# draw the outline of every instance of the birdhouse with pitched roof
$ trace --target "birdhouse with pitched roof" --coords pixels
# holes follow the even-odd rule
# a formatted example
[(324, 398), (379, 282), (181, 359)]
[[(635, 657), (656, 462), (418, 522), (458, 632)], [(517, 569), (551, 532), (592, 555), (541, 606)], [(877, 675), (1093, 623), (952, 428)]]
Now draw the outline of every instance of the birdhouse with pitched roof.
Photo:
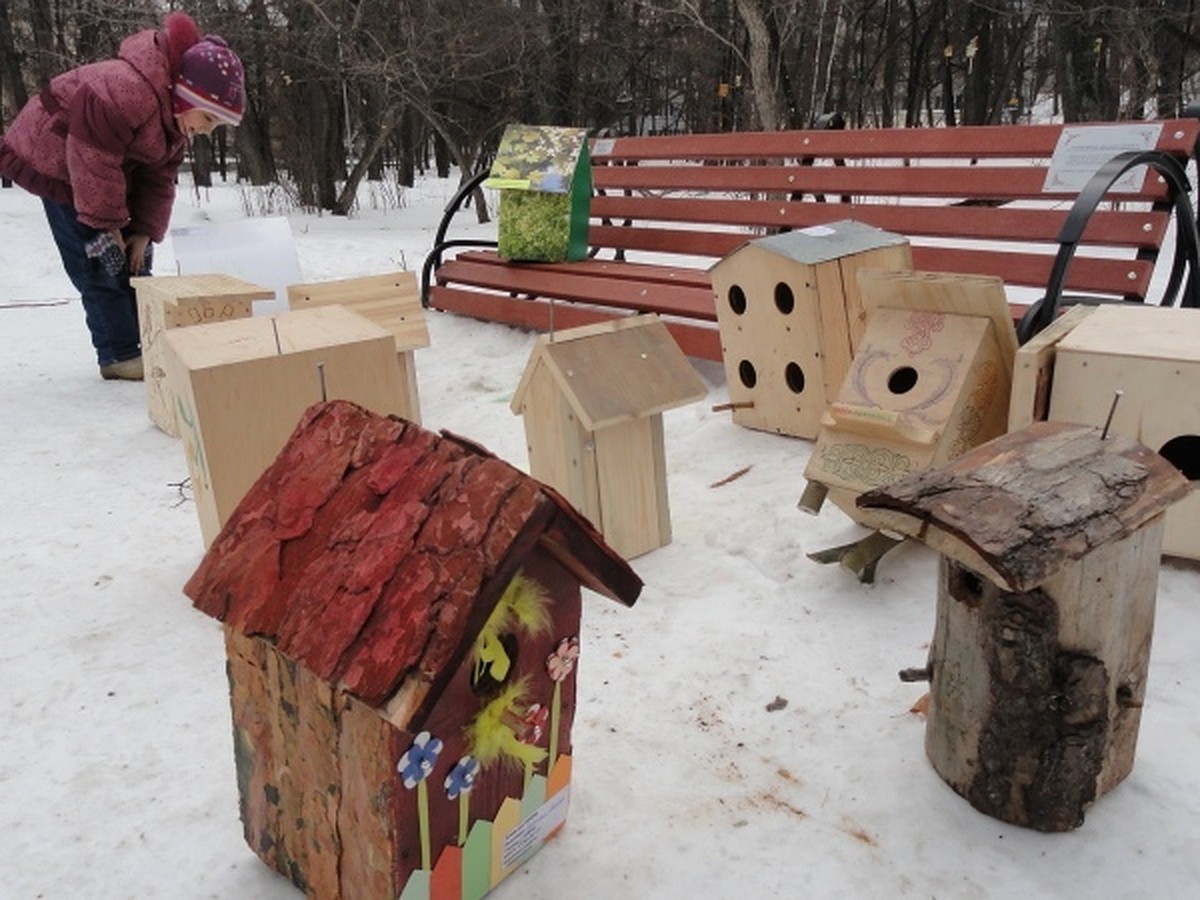
[(587, 234), (592, 186), (586, 129), (510, 124), (504, 131), (485, 186), (500, 191), (498, 222), (498, 255), (505, 260), (554, 262), (583, 260), (587, 252)]
[(668, 498), (663, 411), (701, 399), (708, 393), (705, 384), (674, 341), (664, 323), (653, 315), (624, 318), (540, 336), (510, 404), (514, 413), (523, 416), (531, 474), (559, 491), (599, 529), (608, 543), (626, 558), (635, 557), (671, 542), (671, 530)]
[(1146, 688), (1165, 509), (1187, 492), (1187, 481), (1168, 461), (1141, 444), (1094, 427), (1045, 421), (986, 443), (945, 464), (862, 495), (858, 500), (891, 529), (925, 542), (941, 555), (936, 624), (926, 667), (902, 673), (902, 678), (931, 680), (925, 750), (938, 775), (980, 811), (1007, 822), (1046, 831), (1064, 831), (1081, 825), (1086, 807), (1121, 782), (1131, 770)]
[(838, 393), (821, 418), (822, 427), (805, 470), (808, 485), (801, 507), (816, 513), (826, 495), (854, 519), (870, 524), (854, 501), (861, 492), (895, 481), (913, 472), (942, 463), (1005, 432), (1016, 337), (1002, 283), (995, 278), (934, 273), (863, 270), (858, 273), (859, 290), (867, 317), (866, 331)]
[(345, 400), (310, 407), (280, 453), (239, 504), (184, 589), (198, 608), (224, 623), (241, 812), (246, 840), (261, 858), (314, 898), (479, 898), (497, 885), (563, 825), (570, 796), (582, 587), (632, 606), (642, 582), (589, 524), (553, 491), (464, 439), (431, 433), (412, 422), (374, 414)]
[(864, 332), (865, 315), (855, 275), (860, 268), (912, 269), (908, 239), (850, 220), (749, 240), (710, 268), (733, 421), (744, 427), (815, 439), (825, 407), (840, 387)]

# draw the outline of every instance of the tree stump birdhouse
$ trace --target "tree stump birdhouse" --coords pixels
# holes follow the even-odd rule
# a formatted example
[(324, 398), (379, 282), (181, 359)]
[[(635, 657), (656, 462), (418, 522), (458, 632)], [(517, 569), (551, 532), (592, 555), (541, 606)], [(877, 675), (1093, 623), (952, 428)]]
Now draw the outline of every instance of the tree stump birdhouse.
[(582, 586), (631, 606), (642, 585), (630, 568), (560, 496), (473, 443), (339, 400), (310, 407), (280, 453), (249, 491), (184, 588), (197, 607), (224, 623), (241, 812), (246, 841), (257, 854), (315, 900), (422, 900), (481, 897), (507, 877), (564, 824), (570, 797)]
[(1094, 424), (1105, 420), (1116, 392), (1122, 392), (1111, 421), (1111, 430), (1140, 440), (1172, 463), (1189, 480), (1190, 493), (1168, 512), (1162, 552), (1166, 555), (1200, 559), (1200, 447), (1200, 309), (1119, 305), (1075, 306), (1021, 348), (1017, 355), (1009, 422), (1010, 431), (1044, 419)]
[(163, 335), (169, 329), (251, 317), (255, 300), (268, 300), (274, 296), (273, 290), (224, 274), (139, 277), (130, 280), (136, 294), (145, 375), (144, 380), (149, 418), (160, 429), (173, 437), (180, 437), (173, 389), (167, 378)]
[(294, 310), (341, 304), (387, 330), (394, 336), (401, 375), (402, 397), (397, 414), (419, 424), (421, 420), (415, 350), (429, 346), (430, 340), (415, 274), (406, 270), (378, 275), (287, 285), (289, 306)]
[(984, 444), (942, 466), (864, 494), (858, 499), (894, 530), (925, 542), (941, 555), (935, 631), (926, 668), (906, 676), (931, 680), (925, 750), (938, 775), (978, 810), (1009, 823), (1047, 831), (1065, 831), (1081, 825), (1086, 807), (1120, 783), (1132, 769), (1146, 686), (1165, 509), (1187, 492), (1187, 482), (1172, 465), (1142, 444), (1090, 427), (1044, 421)]
[(167, 331), (165, 340), (167, 377), (175, 392), (176, 410), (204, 544), (208, 546), (252, 484), (277, 455), (306, 407), (326, 399), (349, 399), (384, 414), (401, 414), (407, 397), (391, 333), (341, 306), (328, 306)]
[(861, 492), (892, 482), (921, 469), (937, 465), (1005, 432), (1016, 337), (1002, 283), (996, 278), (920, 272), (859, 270), (858, 283), (868, 324), (852, 364), (835, 398), (821, 416), (821, 429), (804, 473), (809, 483), (801, 507), (816, 513), (827, 496), (852, 518), (873, 528), (869, 514), (854, 503)]
[(559, 491), (599, 529), (610, 546), (629, 559), (671, 542), (663, 411), (706, 397), (707, 387), (672, 338), (664, 323), (655, 316), (636, 316), (539, 336), (511, 403), (513, 412), (523, 417), (531, 474)]
[(815, 439), (825, 407), (841, 385), (863, 333), (865, 316), (856, 278), (859, 268), (912, 269), (911, 252), (905, 237), (847, 220), (751, 240), (710, 267), (733, 421), (743, 427)]

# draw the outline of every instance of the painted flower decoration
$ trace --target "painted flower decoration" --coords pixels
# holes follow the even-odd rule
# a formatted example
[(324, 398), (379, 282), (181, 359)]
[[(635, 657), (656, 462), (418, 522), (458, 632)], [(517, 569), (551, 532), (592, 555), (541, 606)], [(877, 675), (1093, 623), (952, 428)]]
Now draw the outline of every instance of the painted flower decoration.
[(406, 789), (412, 789), (426, 778), (432, 771), (443, 748), (443, 742), (439, 739), (431, 737), (430, 732), (424, 731), (417, 735), (412, 746), (402, 755), (397, 764), (397, 769), (401, 776)]
[(480, 771), (480, 765), (478, 760), (471, 756), (463, 756), (443, 781), (449, 799), (454, 800), (461, 794), (465, 795), (471, 790)]
[(536, 744), (540, 741), (550, 714), (549, 709), (542, 705), (535, 703), (529, 707), (523, 719), (524, 731), (522, 738), (523, 742), (529, 744)]
[(546, 664), (548, 673), (553, 681), (562, 682), (573, 670), (579, 654), (579, 641), (577, 637), (573, 636), (561, 639), (555, 651), (548, 656)]

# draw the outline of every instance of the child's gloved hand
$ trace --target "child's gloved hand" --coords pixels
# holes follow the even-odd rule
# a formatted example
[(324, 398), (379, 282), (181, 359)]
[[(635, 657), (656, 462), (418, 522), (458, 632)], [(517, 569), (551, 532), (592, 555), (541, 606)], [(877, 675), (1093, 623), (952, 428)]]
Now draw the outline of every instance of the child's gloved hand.
[(117, 277), (125, 270), (127, 263), (124, 249), (114, 236), (108, 232), (99, 232), (85, 244), (85, 251), (87, 256), (97, 260), (111, 276)]

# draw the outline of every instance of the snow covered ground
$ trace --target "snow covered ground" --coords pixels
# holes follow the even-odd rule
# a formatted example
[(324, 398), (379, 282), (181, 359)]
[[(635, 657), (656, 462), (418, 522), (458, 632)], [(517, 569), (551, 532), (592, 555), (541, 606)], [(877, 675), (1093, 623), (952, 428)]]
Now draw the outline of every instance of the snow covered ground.
[[(810, 443), (741, 429), (711, 407), (728, 399), (720, 366), (699, 367), (711, 390), (707, 400), (664, 414), (674, 542), (633, 562), (646, 587), (637, 606), (627, 610), (591, 594), (585, 600), (571, 812), (564, 832), (495, 892), (503, 898), (990, 897), (1193, 897), (1200, 882), (1200, 565), (1164, 561), (1149, 684), (1135, 769), (1126, 782), (1091, 808), (1080, 830), (1053, 836), (1011, 827), (977, 813), (938, 778), (923, 756), (924, 721), (910, 710), (926, 688), (897, 680), (898, 669), (924, 664), (935, 613), (935, 556), (910, 544), (886, 557), (873, 587), (804, 554), (858, 536), (861, 530), (831, 506), (815, 519), (795, 509)], [(0, 190), (0, 385), (0, 698), (0, 898), (293, 898), (300, 893), (258, 861), (241, 839), (220, 626), (191, 607), (180, 588), (203, 554), (195, 509), (177, 487), (187, 474), (181, 446), (149, 423), (142, 385), (99, 380), (78, 301), (59, 267), (38, 202), (18, 190)], [(432, 312), (432, 347), (417, 354), (424, 423), (467, 435), (522, 468), (526, 465), (522, 424), (507, 406), (532, 347), (532, 335)], [(430, 180), (393, 202), (369, 203), (352, 219), (289, 214), (304, 278), (315, 280), (419, 267), (453, 183)], [(178, 199), (175, 226), (237, 220), (245, 204), (237, 189), (224, 187)], [(174, 271), (169, 240), (158, 251), (158, 274)]]

